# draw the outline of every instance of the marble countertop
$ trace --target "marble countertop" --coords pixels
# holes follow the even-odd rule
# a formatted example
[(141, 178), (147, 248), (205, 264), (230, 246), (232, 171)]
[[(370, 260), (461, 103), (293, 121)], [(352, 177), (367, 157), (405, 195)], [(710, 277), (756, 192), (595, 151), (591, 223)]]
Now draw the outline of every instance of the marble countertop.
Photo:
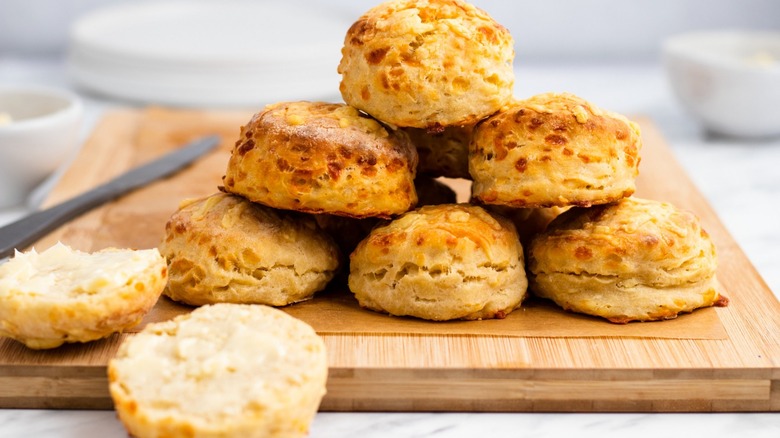
[[(669, 90), (661, 65), (654, 62), (624, 64), (562, 65), (518, 66), (515, 95), (521, 97), (548, 91), (569, 91), (581, 96), (604, 108), (631, 115), (649, 116), (660, 129), (685, 169), (775, 294), (780, 297), (780, 228), (777, 223), (780, 212), (780, 139), (749, 141), (712, 136), (704, 132), (679, 106)], [(567, 434), (589, 437), (622, 436), (656, 436), (660, 433), (715, 437), (739, 436), (764, 437), (780, 437), (780, 414), (765, 413), (747, 414), (491, 414), (463, 413), (319, 413), (312, 426), (310, 437), (431, 437), (472, 436), (483, 433), (531, 436), (561, 436)], [(126, 433), (111, 411), (0, 410), (0, 437), (82, 437), (86, 436), (123, 437)], [(72, 88), (58, 59), (25, 59), (0, 56), (0, 85), (19, 84), (36, 84)], [(95, 96), (84, 94), (86, 113), (85, 136), (106, 108), (121, 105)], [(0, 224), (25, 213), (26, 207), (0, 211)], [(32, 196), (31, 205), (45, 193), (45, 188)]]

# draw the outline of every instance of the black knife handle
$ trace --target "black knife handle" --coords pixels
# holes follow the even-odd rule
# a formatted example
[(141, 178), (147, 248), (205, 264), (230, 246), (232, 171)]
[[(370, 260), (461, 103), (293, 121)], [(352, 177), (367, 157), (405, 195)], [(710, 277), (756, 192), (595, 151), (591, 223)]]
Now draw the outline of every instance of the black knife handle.
[(78, 196), (51, 208), (28, 215), (0, 229), (0, 259), (12, 256), (15, 248), (23, 249), (36, 241), (62, 224), (120, 195), (110, 190), (102, 190), (98, 188)]
[(102, 185), (51, 208), (28, 215), (0, 229), (0, 259), (12, 256), (15, 249), (24, 249), (60, 225), (98, 206), (145, 184), (175, 172), (218, 145), (220, 141), (219, 136), (208, 136), (195, 141), (158, 159), (134, 169)]

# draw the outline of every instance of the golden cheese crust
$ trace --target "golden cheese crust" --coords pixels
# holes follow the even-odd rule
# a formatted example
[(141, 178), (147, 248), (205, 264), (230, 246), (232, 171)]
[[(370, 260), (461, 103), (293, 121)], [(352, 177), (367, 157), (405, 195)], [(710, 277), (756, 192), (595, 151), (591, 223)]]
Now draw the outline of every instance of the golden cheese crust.
[(641, 140), (639, 126), (620, 115), (602, 110), (580, 98), (566, 93), (547, 93), (508, 105), (498, 113), (477, 125), (469, 149), (469, 169), (474, 181), (473, 196), (478, 202), (524, 208), (578, 205), (587, 206), (612, 202), (633, 194), (640, 158)]
[(90, 254), (74, 250), (62, 244), (58, 244), (42, 252), (17, 253), (15, 257), (0, 267), (0, 335), (13, 338), (33, 349), (46, 349), (58, 347), (64, 343), (87, 342), (103, 338), (137, 325), (157, 301), (166, 283), (167, 273), (165, 261), (157, 249), (140, 250), (120, 249), (107, 249)]
[(413, 183), (418, 159), (416, 151), (405, 133), (387, 127), (368, 116), (347, 105), (316, 102), (288, 102), (268, 106), (241, 129), (241, 135), (234, 148), (223, 181), (225, 190), (271, 207), (311, 213), (325, 213), (353, 217), (390, 217), (407, 211), (418, 202)]
[(522, 246), (511, 222), (503, 218), (491, 215), (480, 207), (464, 204), (449, 204), (423, 207), (408, 213), (386, 225), (377, 227), (357, 247), (350, 257), (349, 286), (362, 307), (399, 316), (407, 315), (430, 320), (475, 319), (502, 318), (520, 305), (526, 293), (527, 287)]
[(727, 302), (717, 291), (715, 246), (694, 215), (680, 210), (670, 204), (630, 197), (613, 204), (587, 208), (573, 208), (553, 221), (546, 232), (533, 239), (529, 251), (529, 267), (532, 291), (539, 296), (551, 299), (567, 310), (603, 317), (613, 322), (644, 321), (675, 318), (680, 312), (690, 312), (697, 308), (715, 305), (723, 305)]
[(342, 76), (340, 90), (344, 101), (384, 121), (401, 127), (434, 128), (445, 126), (473, 124), (496, 111), (511, 98), (514, 80), (513, 62), (514, 56), (513, 40), (508, 30), (496, 22), (485, 12), (461, 0), (391, 0), (372, 8), (357, 20), (347, 32), (338, 71)]
[(425, 129), (409, 128), (404, 129), (417, 149), (419, 160), (417, 171), (418, 174), (434, 177), (443, 177), (471, 179), (468, 167), (468, 149), (474, 127), (474, 124), (464, 126), (450, 126), (439, 132), (429, 132)]
[(279, 310), (260, 305), (223, 304), (202, 307), (169, 321), (147, 325), (141, 332), (125, 340), (108, 366), (109, 389), (118, 416), (131, 436), (140, 438), (153, 437), (241, 437), (286, 438), (305, 437), (326, 390), (327, 356), (324, 343), (311, 327)]
[(166, 235), (159, 249), (168, 261), (169, 279), (164, 293), (171, 299), (193, 305), (199, 305), (223, 302), (263, 304), (281, 306), (311, 298), (314, 293), (323, 289), (333, 277), (339, 265), (339, 251), (332, 239), (318, 227), (312, 218), (306, 215), (278, 210), (250, 202), (238, 196), (219, 193), (203, 199), (185, 202), (166, 224)]

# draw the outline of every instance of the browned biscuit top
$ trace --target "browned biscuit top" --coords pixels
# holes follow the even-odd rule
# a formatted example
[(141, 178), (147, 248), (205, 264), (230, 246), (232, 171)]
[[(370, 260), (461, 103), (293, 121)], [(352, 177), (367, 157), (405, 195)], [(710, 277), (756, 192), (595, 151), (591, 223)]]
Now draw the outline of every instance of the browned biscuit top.
[(602, 110), (583, 99), (567, 93), (547, 93), (505, 106), (502, 110), (476, 126), (469, 149), (469, 169), (475, 182), (474, 197), (480, 202), (518, 207), (586, 206), (616, 201), (633, 193), (640, 159), (641, 140), (639, 127), (621, 115)]
[[(553, 161), (552, 154), (556, 152), (568, 157), (575, 155), (583, 164), (606, 161), (617, 156), (614, 148), (600, 146), (624, 142), (623, 151), (626, 155), (626, 164), (633, 168), (639, 158), (638, 154), (636, 128), (623, 116), (599, 109), (586, 100), (567, 93), (547, 93), (519, 102), (484, 122), (490, 125), (490, 130), (483, 128), (478, 135), (491, 135), (494, 159), (500, 161), (506, 158), (510, 150), (523, 146), (524, 140), (542, 143), (541, 151), (546, 153), (537, 158), (543, 162)], [(514, 164), (519, 173), (527, 163), (519, 162)]]
[(483, 11), (461, 0), (394, 0), (384, 2), (368, 11), (353, 24), (346, 34), (339, 71), (342, 75), (340, 90), (345, 101), (389, 123), (405, 127), (430, 128), (445, 126), (472, 124), (497, 110), (511, 98), (514, 76), (512, 61), (514, 57), (513, 39), (508, 30), (499, 24)]
[(413, 181), (417, 164), (416, 150), (405, 133), (388, 128), (369, 116), (347, 105), (316, 102), (287, 102), (272, 105), (255, 115), (247, 125), (242, 127), (240, 139), (236, 142), (224, 180), (225, 190), (273, 207), (315, 213), (328, 213), (355, 217), (388, 216), (405, 212), (416, 203)]
[[(405, 214), (394, 221), (375, 228), (368, 238), (361, 243), (360, 257), (373, 263), (391, 262), (402, 255), (410, 257), (438, 259), (443, 254), (451, 258), (449, 251), (459, 251), (458, 258), (460, 262), (474, 261), (474, 267), (485, 265), (486, 260), (494, 264), (503, 266), (516, 261), (520, 244), (513, 224), (503, 217), (491, 214), (480, 207), (466, 204), (445, 204), (425, 206)], [(454, 261), (448, 258), (448, 263)]]
[(205, 198), (184, 201), (166, 224), (166, 234), (159, 251), (168, 259), (169, 277), (165, 294), (172, 299), (192, 305), (200, 305), (221, 302), (262, 304), (280, 306), (308, 299), (316, 292), (323, 289), (333, 277), (339, 265), (339, 251), (332, 239), (321, 230), (310, 215), (271, 208), (251, 202), (241, 197), (223, 193), (218, 193)]
[(530, 270), (536, 274), (540, 273), (563, 272), (576, 275), (593, 275), (613, 277), (629, 277), (642, 284), (656, 286), (674, 286), (712, 277), (715, 272), (716, 262), (715, 247), (705, 230), (701, 226), (697, 217), (689, 212), (677, 209), (671, 204), (631, 197), (617, 203), (587, 208), (574, 208), (555, 219), (544, 233), (533, 240), (530, 251)]

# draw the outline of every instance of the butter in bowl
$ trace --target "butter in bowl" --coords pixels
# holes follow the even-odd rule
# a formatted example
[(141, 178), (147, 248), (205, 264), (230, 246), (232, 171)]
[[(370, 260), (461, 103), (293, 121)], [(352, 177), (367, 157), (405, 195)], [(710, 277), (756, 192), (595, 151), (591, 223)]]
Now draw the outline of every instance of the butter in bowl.
[(21, 205), (33, 190), (60, 166), (70, 158), (79, 144), (79, 138), (83, 109), (80, 99), (72, 93), (63, 90), (30, 86), (0, 86), (0, 209)]
[(672, 37), (665, 41), (663, 48), (664, 63), (671, 87), (685, 108), (711, 132), (728, 136), (747, 138), (763, 138), (780, 136), (780, 73), (780, 31), (709, 31), (684, 34)]

